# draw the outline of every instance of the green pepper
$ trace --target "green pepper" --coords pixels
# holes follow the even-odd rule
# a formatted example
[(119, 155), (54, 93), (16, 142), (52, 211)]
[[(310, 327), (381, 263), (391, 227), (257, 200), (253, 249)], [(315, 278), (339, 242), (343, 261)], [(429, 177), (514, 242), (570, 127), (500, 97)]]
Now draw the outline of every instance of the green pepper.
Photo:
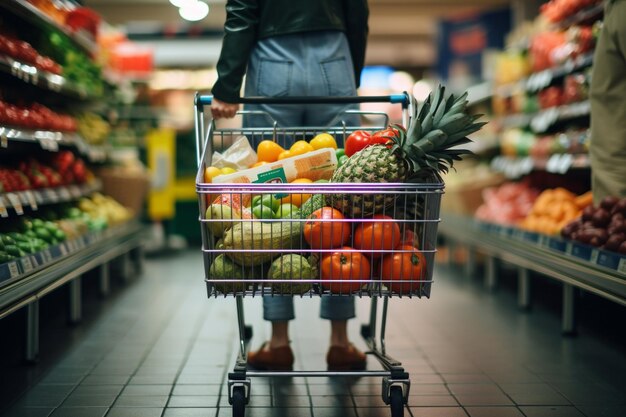
[(344, 154), (338, 160), (338, 167), (341, 167), (349, 158), (348, 156)]
[(2, 264), (8, 262), (13, 259), (15, 258), (6, 252), (2, 251), (0, 251), (0, 264)]
[(336, 151), (336, 156), (338, 160), (343, 156), (345, 155), (345, 149), (343, 148), (337, 148)]

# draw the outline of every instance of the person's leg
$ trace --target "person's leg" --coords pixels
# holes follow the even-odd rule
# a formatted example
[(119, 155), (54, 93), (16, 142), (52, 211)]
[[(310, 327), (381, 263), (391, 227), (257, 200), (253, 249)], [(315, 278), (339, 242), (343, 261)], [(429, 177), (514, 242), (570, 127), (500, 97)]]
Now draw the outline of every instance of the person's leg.
[(322, 297), (321, 306), (320, 317), (331, 321), (330, 347), (327, 353), (326, 358), (329, 370), (357, 370), (364, 369), (366, 365), (366, 358), (365, 354), (356, 349), (349, 339), (347, 329), (347, 320), (355, 317), (355, 302), (354, 297), (344, 296), (328, 296)]
[(295, 318), (292, 297), (273, 296), (264, 296), (263, 303), (264, 319), (271, 322), (272, 329), (272, 333), (269, 341), (263, 343), (259, 350), (248, 353), (248, 364), (252, 367), (261, 370), (292, 370), (294, 359), (293, 353), (289, 345), (288, 326), (289, 321)]

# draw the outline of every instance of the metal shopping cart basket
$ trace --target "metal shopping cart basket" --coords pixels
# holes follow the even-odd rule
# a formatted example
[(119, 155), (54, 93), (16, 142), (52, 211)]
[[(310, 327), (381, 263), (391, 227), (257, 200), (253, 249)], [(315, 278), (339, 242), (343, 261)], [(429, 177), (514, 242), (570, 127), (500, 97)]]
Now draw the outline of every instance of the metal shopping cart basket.
[[(440, 202), (444, 186), (440, 180), (434, 179), (419, 183), (369, 183), (289, 182), (289, 177), (267, 182), (252, 182), (239, 178), (234, 182), (205, 181), (205, 168), (212, 166), (214, 150), (222, 150), (235, 139), (244, 136), (253, 144), (264, 138), (273, 140), (286, 149), (299, 140), (308, 141), (319, 133), (329, 133), (341, 144), (355, 129), (377, 131), (388, 126), (388, 116), (382, 112), (374, 113), (382, 118), (382, 125), (372, 127), (348, 126), (342, 121), (336, 126), (310, 127), (279, 127), (267, 113), (261, 115), (269, 120), (267, 128), (218, 129), (211, 119), (206, 132), (204, 107), (211, 104), (211, 96), (197, 95), (195, 103), (195, 118), (198, 171), (196, 178), (206, 284), (209, 297), (235, 297), (239, 333), (239, 352), (233, 372), (229, 373), (228, 393), (234, 416), (243, 416), (250, 397), (251, 377), (260, 376), (341, 377), (382, 376), (382, 396), (394, 417), (403, 415), (410, 388), (409, 376), (400, 362), (387, 355), (385, 340), (388, 300), (394, 297), (430, 297)], [(361, 331), (371, 354), (381, 363), (383, 370), (348, 371), (257, 371), (246, 368), (247, 342), (252, 337), (252, 329), (244, 323), (243, 298), (259, 296), (331, 297), (349, 296), (371, 297), (369, 323), (362, 325)], [(406, 93), (392, 96), (359, 97), (245, 98), (241, 102), (287, 104), (387, 102), (403, 105), (403, 126), (408, 124), (409, 97)], [(254, 218), (246, 207), (252, 199), (300, 202), (300, 212), (294, 211), (281, 218)], [(378, 215), (364, 215), (364, 210), (351, 210), (352, 217), (327, 209), (331, 216), (306, 215), (305, 210), (315, 212), (320, 207), (329, 205), (338, 198), (356, 207), (368, 201), (386, 201)], [(283, 160), (262, 166), (261, 170), (280, 171)], [(308, 167), (313, 170), (324, 164), (318, 161)], [(259, 115), (259, 111), (243, 111), (252, 115)], [(330, 155), (331, 163), (337, 163), (335, 155)], [(382, 298), (382, 312), (377, 306)]]

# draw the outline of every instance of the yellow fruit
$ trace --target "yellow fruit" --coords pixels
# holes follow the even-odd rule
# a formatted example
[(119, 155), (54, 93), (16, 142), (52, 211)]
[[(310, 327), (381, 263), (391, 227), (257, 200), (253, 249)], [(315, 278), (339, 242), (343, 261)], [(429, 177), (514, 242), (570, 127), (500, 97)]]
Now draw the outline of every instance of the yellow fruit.
[[(311, 198), (311, 194), (301, 194), (295, 193), (297, 194), (291, 194), (281, 199), (279, 203), (284, 204), (289, 203), (299, 207), (306, 201)], [(305, 178), (299, 178), (290, 182), (293, 183), (312, 183), (313, 181), (309, 179)]]
[(281, 152), (278, 157), (278, 160), (280, 160), (294, 156), (291, 152), (292, 151), (287, 150), (282, 152)]
[(237, 172), (236, 169), (235, 169), (231, 167), (225, 167), (221, 169), (221, 174), (224, 175), (231, 174)]
[(265, 161), (259, 161), (255, 163), (250, 166), (252, 168), (258, 167), (269, 163)]
[(264, 140), (259, 143), (257, 150), (257, 156), (259, 161), (272, 162), (277, 161), (280, 154), (285, 151), (282, 147), (275, 142), (271, 140)]
[(301, 140), (294, 143), (289, 150), (291, 152), (292, 156), (305, 154), (306, 153), (314, 150), (316, 149), (307, 142), (303, 140)]
[(220, 169), (212, 166), (208, 166), (210, 167), (205, 168), (204, 179), (205, 183), (211, 183), (213, 178), (218, 175), (222, 175), (222, 173)]
[(317, 135), (310, 141), (310, 145), (316, 150), (327, 148), (337, 149), (337, 144), (333, 136), (327, 133), (322, 133)]

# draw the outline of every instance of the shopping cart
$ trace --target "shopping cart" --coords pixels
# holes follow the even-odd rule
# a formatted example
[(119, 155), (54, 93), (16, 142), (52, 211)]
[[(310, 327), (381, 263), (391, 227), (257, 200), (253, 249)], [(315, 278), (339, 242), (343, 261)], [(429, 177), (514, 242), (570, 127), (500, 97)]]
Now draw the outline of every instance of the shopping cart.
[[(384, 112), (345, 111), (382, 119), (381, 125), (371, 127), (347, 126), (340, 114), (338, 126), (310, 127), (279, 127), (267, 113), (256, 111), (238, 112), (268, 119), (268, 128), (218, 129), (212, 119), (205, 134), (204, 106), (211, 104), (211, 96), (197, 95), (195, 101), (195, 119), (198, 173), (196, 178), (206, 284), (209, 297), (235, 297), (238, 321), (239, 351), (234, 369), (228, 376), (228, 397), (235, 416), (243, 416), (250, 397), (251, 377), (360, 377), (365, 376), (382, 377), (382, 399), (390, 405), (392, 417), (403, 416), (408, 397), (410, 385), (409, 375), (398, 360), (392, 358), (386, 353), (385, 334), (389, 297), (429, 297), (431, 290), (440, 202), (444, 184), (436, 178), (427, 177), (423, 183), (217, 183), (204, 181), (205, 168), (211, 166), (214, 150), (222, 150), (237, 137), (244, 136), (253, 144), (262, 139), (272, 139), (287, 149), (295, 141), (308, 140), (320, 133), (330, 133), (341, 144), (356, 129), (374, 131), (387, 127), (389, 120)], [(361, 325), (361, 333), (369, 349), (368, 353), (379, 361), (384, 370), (346, 371), (255, 371), (247, 368), (246, 357), (247, 341), (252, 337), (252, 329), (244, 323), (243, 297), (268, 296), (320, 297), (353, 296), (372, 298), (368, 324)], [(357, 218), (308, 219), (298, 215), (285, 218), (256, 219), (244, 214), (246, 202), (259, 195), (298, 199), (302, 201), (313, 198), (322, 199), (324, 205), (337, 199), (365, 207), (365, 201), (387, 201), (377, 218), (367, 215)], [(401, 105), (403, 110), (403, 126), (409, 125), (409, 96), (405, 94), (370, 97), (330, 97), (244, 98), (241, 103), (256, 104), (287, 104), (387, 102)], [(383, 234), (372, 234), (365, 253), (371, 261), (370, 269), (356, 273), (356, 260), (348, 275), (326, 271), (318, 264), (340, 250), (347, 261), (353, 261), (363, 249), (363, 240), (359, 249), (355, 249), (354, 232), (360, 226), (379, 230)], [(316, 226), (332, 236), (346, 232), (352, 235), (341, 249), (309, 245), (303, 235), (306, 228), (311, 232)], [(379, 261), (383, 255), (395, 258), (395, 267), (407, 272), (390, 276), (386, 262)], [(395, 245), (393, 251), (380, 242), (411, 238), (407, 245)], [(419, 261), (419, 268), (409, 261), (416, 257)], [(211, 203), (222, 211), (217, 216)], [(379, 313), (378, 299), (382, 297), (382, 309)]]

